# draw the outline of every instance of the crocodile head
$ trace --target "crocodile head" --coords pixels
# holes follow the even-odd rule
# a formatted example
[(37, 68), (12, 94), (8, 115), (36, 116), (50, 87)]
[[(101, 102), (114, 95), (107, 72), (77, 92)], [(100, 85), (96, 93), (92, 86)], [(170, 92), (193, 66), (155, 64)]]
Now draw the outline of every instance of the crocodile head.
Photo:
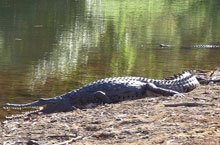
[(62, 98), (56, 97), (58, 98), (50, 98), (46, 99), (44, 98), (40, 99), (40, 100), (25, 104), (11, 104), (7, 103), (3, 105), (3, 108), (6, 109), (15, 109), (32, 108), (36, 108), (36, 110), (34, 111), (26, 112), (22, 114), (17, 115), (8, 117), (5, 118), (8, 119), (20, 118), (24, 116), (29, 116), (33, 114), (45, 114), (59, 112), (65, 111), (69, 111), (71, 107), (67, 100), (66, 100)]
[(163, 44), (159, 44), (160, 47), (170, 47), (172, 45)]

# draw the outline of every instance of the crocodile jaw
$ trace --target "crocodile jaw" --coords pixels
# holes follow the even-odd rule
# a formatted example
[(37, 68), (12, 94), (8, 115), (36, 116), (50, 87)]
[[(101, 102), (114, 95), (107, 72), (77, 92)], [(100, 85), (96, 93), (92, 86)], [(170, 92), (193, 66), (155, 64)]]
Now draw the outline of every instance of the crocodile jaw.
[(26, 116), (29, 116), (33, 114), (46, 113), (52, 113), (52, 109), (49, 109), (54, 107), (51, 107), (55, 105), (59, 103), (58, 102), (56, 99), (40, 99), (39, 101), (31, 102), (33, 103), (21, 104), (11, 104), (7, 103), (3, 105), (3, 109), (10, 110), (8, 109), (13, 109), (20, 110), (24, 108), (33, 108), (37, 110), (21, 113), (23, 114), (20, 114), (13, 116), (6, 117), (6, 119), (10, 119), (19, 118)]
[[(14, 115), (10, 116), (6, 116), (7, 121), (8, 120), (21, 118), (27, 116), (29, 116), (33, 114), (38, 114), (43, 113), (41, 112), (45, 109), (43, 107), (39, 107), (38, 109), (37, 107), (37, 110), (25, 112), (21, 114)], [(6, 107), (7, 110), (9, 107)], [(18, 109), (22, 109), (20, 108), (15, 108)]]
[(23, 108), (33, 108), (37, 110), (25, 112), (21, 114), (9, 116), (8, 116), (5, 118), (9, 120), (12, 119), (20, 118), (26, 116), (30, 116), (32, 114), (38, 114), (44, 110), (47, 106), (46, 105), (42, 106), (36, 106), (32, 105), (34, 106), (30, 106), (27, 104), (10, 104), (8, 103), (3, 105), (3, 109), (7, 110), (11, 109), (16, 110), (21, 110)]

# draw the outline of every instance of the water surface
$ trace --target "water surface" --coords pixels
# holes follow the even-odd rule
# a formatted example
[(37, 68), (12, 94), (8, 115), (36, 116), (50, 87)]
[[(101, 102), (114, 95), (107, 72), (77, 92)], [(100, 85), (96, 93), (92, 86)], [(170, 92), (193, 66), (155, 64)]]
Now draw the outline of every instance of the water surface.
[[(52, 0), (22, 0), (18, 1), (14, 0), (1, 0), (0, 5), (0, 106), (6, 102), (15, 103), (25, 103), (36, 100), (42, 97), (52, 97), (78, 88), (92, 81), (106, 77), (119, 76), (140, 76), (159, 79), (185, 70), (196, 69), (212, 69), (220, 65), (220, 49), (212, 49), (190, 48), (184, 46), (200, 44), (216, 44), (220, 45), (220, 0), (188, 0), (182, 1), (160, 0), (91, 0)], [(172, 48), (161, 48), (157, 46), (162, 43), (172, 45)], [(0, 119), (3, 119), (7, 112), (0, 109), (1, 113)]]

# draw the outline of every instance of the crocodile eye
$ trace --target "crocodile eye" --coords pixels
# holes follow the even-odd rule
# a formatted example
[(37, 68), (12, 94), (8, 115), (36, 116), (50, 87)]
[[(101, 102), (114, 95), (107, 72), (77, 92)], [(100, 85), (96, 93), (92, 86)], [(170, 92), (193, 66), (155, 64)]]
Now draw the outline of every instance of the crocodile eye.
[(44, 98), (40, 98), (39, 101), (42, 102), (46, 100)]

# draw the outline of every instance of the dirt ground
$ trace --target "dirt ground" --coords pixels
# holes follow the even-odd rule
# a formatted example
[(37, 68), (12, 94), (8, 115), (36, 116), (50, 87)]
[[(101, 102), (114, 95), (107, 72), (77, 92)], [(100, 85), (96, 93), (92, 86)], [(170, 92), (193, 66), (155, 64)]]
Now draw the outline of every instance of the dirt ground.
[[(141, 144), (194, 144), (205, 144), (203, 145), (211, 144), (215, 145), (220, 143), (220, 86), (219, 82), (220, 78), (220, 69), (208, 73), (204, 72), (199, 74), (206, 84), (202, 85), (191, 92), (186, 94), (186, 97), (177, 98), (175, 97), (162, 97), (146, 98), (138, 100), (128, 101), (115, 104), (111, 104), (101, 105), (95, 108), (64, 113), (57, 113), (46, 115), (33, 116), (32, 118), (24, 118), (5, 121), (1, 122), (0, 131), (1, 144), (7, 145), (16, 144), (37, 144), (87, 144)], [(213, 79), (213, 81), (208, 84), (207, 79)]]

